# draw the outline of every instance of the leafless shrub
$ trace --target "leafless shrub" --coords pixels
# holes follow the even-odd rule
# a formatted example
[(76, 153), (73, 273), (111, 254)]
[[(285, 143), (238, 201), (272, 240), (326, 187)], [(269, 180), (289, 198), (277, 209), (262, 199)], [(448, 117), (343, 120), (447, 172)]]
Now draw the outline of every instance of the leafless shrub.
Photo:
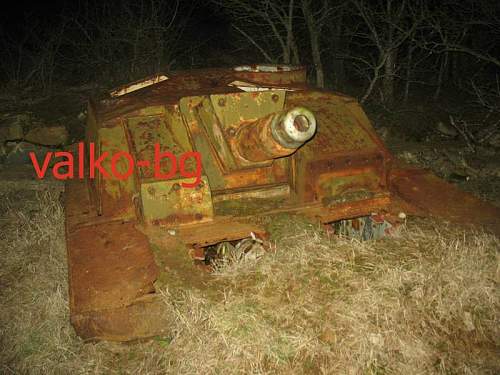
[(500, 135), (500, 87), (497, 75), (496, 85), (492, 87), (492, 85), (484, 85), (480, 88), (476, 82), (471, 81), (472, 92), (475, 98), (475, 105), (482, 113), (482, 117), (476, 121), (472, 122), (463, 118), (456, 118), (450, 115), (450, 124), (455, 128), (467, 145), (471, 152), (475, 152), (477, 146), (487, 144), (492, 138)]

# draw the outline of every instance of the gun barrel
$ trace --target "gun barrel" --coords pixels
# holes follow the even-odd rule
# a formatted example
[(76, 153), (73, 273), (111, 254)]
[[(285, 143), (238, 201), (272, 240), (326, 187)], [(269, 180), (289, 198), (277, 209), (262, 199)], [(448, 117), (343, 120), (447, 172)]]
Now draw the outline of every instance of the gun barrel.
[(302, 107), (295, 107), (288, 110), (272, 114), (249, 123), (240, 129), (236, 137), (237, 149), (240, 157), (248, 161), (257, 162), (265, 161), (290, 155), (306, 142), (314, 136), (316, 129), (316, 120), (314, 114), (306, 108)]

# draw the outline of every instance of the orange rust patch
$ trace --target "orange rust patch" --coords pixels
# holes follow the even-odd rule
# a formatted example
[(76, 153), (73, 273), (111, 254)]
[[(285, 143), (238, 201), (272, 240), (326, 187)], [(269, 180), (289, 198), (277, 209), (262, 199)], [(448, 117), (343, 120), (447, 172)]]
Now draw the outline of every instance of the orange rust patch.
[(420, 170), (404, 169), (394, 170), (391, 176), (392, 189), (402, 198), (409, 203), (417, 207), (428, 215), (439, 217), (458, 223), (467, 224), (471, 224), (485, 227), (500, 235), (500, 208), (479, 199), (474, 196), (439, 178), (431, 173)]

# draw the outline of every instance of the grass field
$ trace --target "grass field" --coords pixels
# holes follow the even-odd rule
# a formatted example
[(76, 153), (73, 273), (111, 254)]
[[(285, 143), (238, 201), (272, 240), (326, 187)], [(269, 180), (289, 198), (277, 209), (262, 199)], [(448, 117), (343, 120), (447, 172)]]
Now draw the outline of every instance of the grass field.
[(64, 219), (59, 193), (52, 191), (32, 192), (19, 188), (1, 193), (0, 278), (0, 372), (6, 374), (155, 374), (290, 373), (387, 374), (496, 374), (500, 372), (499, 351), (499, 240), (492, 235), (460, 228), (444, 223), (420, 219), (410, 219), (395, 238), (362, 243), (345, 238), (328, 237), (317, 227), (292, 217), (279, 217), (274, 224), (273, 250), (257, 261), (229, 264), (213, 275), (211, 282), (223, 285), (224, 294), (218, 303), (206, 298), (201, 290), (178, 292), (162, 290), (165, 302), (175, 317), (170, 335), (145, 342), (129, 344), (105, 343), (83, 343), (75, 334), (69, 322)]

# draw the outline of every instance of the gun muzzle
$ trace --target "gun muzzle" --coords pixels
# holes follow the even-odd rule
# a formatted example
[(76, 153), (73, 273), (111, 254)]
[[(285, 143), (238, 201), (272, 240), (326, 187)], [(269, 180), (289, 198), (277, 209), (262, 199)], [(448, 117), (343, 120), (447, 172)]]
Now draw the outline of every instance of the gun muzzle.
[(311, 111), (303, 107), (296, 107), (289, 110), (272, 114), (254, 121), (243, 126), (236, 135), (236, 144), (239, 156), (248, 161), (255, 162), (265, 161), (290, 155), (306, 142), (314, 136), (316, 129), (316, 121), (315, 117)]

